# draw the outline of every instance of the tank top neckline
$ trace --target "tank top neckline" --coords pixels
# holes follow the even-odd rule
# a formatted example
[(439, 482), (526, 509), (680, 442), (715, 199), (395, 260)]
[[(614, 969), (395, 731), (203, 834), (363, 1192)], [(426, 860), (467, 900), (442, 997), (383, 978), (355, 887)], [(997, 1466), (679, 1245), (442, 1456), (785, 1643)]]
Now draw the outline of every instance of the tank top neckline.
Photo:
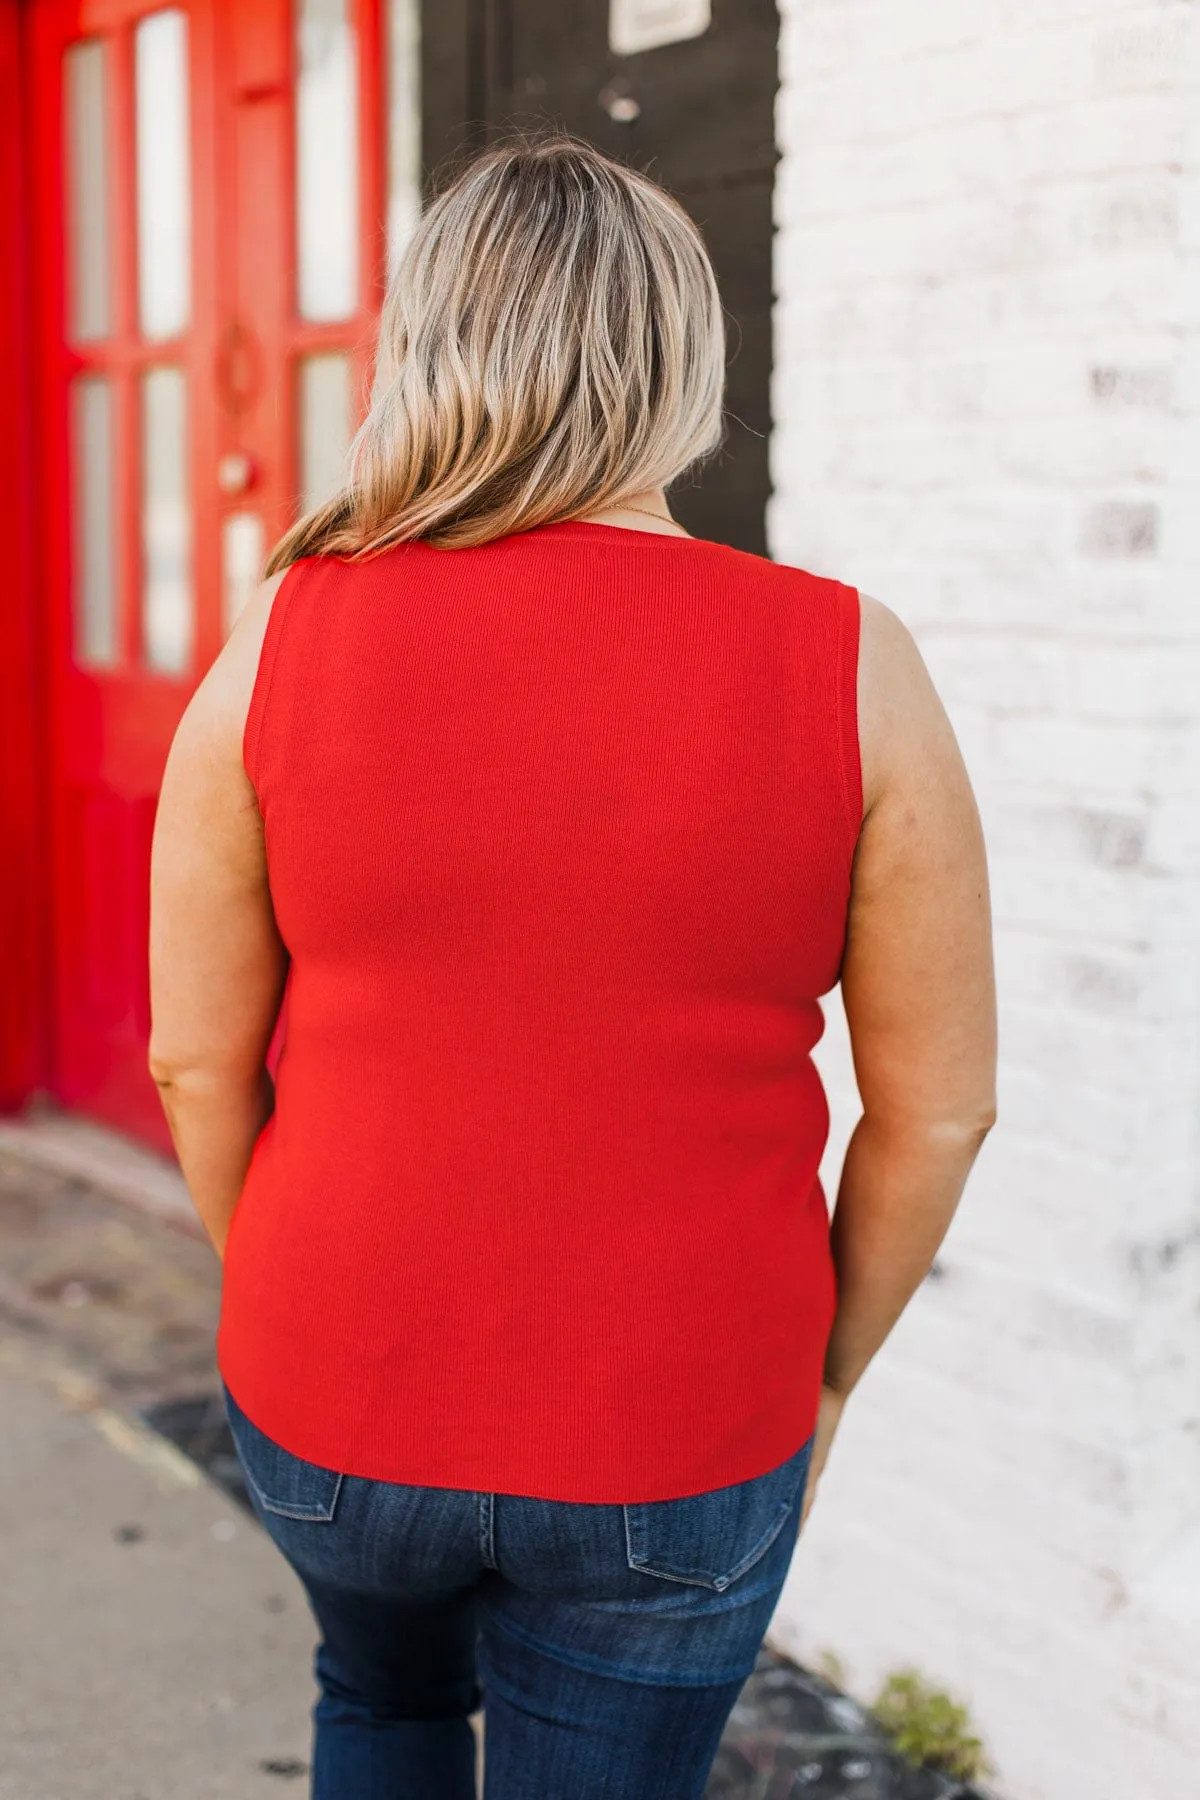
[(601, 540), (613, 541), (622, 538), (636, 539), (639, 544), (650, 540), (661, 543), (682, 544), (717, 549), (729, 548), (715, 541), (692, 536), (680, 537), (667, 533), (655, 532), (635, 527), (618, 526), (590, 520), (549, 521), (516, 535), (528, 537), (565, 534), (585, 535)]

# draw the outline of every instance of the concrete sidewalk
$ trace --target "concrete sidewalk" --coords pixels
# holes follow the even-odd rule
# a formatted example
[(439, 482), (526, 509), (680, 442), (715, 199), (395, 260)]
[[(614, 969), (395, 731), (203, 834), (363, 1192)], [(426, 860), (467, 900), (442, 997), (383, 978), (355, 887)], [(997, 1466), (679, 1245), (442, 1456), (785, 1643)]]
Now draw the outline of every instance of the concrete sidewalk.
[(300, 1588), (263, 1533), (172, 1447), (102, 1403), (89, 1388), (14, 1337), (0, 1336), (0, 1678), (0, 1800), (243, 1800), (307, 1791), (313, 1626)]

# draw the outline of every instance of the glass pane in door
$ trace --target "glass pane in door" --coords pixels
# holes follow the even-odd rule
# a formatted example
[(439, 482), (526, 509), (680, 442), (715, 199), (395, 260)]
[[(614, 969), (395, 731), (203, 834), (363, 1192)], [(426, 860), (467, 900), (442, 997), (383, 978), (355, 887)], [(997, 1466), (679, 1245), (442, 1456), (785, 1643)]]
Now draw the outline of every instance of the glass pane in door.
[(73, 654), (77, 663), (111, 667), (118, 659), (117, 597), (115, 559), (115, 504), (113, 474), (114, 460), (112, 391), (108, 378), (98, 375), (76, 376), (70, 388), (69, 416), (72, 541)]
[(140, 330), (146, 338), (159, 339), (176, 335), (188, 325), (191, 301), (191, 232), (187, 17), (181, 9), (173, 8), (147, 14), (135, 29), (135, 87), (138, 305)]
[(344, 482), (346, 469), (346, 455), (351, 437), (351, 363), (347, 354), (326, 353), (303, 358), (299, 365), (299, 457), (302, 509), (306, 511), (331, 497)]
[(225, 637), (229, 634), (245, 606), (262, 578), (262, 567), (266, 554), (265, 528), (260, 514), (248, 511), (238, 511), (228, 515), (222, 523), (222, 548), (223, 626)]
[(305, 320), (328, 321), (350, 318), (357, 308), (359, 255), (357, 73), (356, 37), (347, 0), (296, 0), (297, 53), (295, 136), (298, 311)]
[(190, 498), (187, 465), (186, 386), (182, 369), (162, 366), (146, 372), (141, 379), (141, 418), (142, 632), (143, 662), (149, 669), (177, 675), (187, 669), (191, 660), (193, 629)]
[(109, 142), (108, 47), (100, 38), (71, 43), (64, 55), (64, 98), (67, 253), (67, 329), (69, 338), (76, 344), (105, 337), (112, 327), (109, 197)]
[(419, 74), (420, 48), (420, 0), (387, 0), (387, 99), (388, 157), (387, 244), (389, 273), (393, 271), (410, 233), (421, 213), (421, 104)]

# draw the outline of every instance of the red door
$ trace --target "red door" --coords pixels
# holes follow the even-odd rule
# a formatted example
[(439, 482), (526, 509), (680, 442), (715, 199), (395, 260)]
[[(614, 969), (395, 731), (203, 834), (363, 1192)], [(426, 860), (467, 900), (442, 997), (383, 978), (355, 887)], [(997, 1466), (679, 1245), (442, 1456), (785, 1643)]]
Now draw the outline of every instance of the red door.
[[(60, 1101), (166, 1148), (168, 1138), (145, 1062), (149, 1024), (146, 944), (149, 843), (162, 765), (181, 711), (256, 581), (267, 549), (302, 506), (333, 487), (362, 405), (385, 256), (385, 137), (393, 152), (392, 208), (411, 212), (415, 183), (410, 6), (384, 10), (376, 0), (205, 0), (154, 9), (136, 0), (36, 0), (25, 12), (33, 207), (39, 505), (36, 585), (44, 623), (51, 911), (51, 1090)], [(383, 26), (391, 30), (391, 91), (384, 97)]]

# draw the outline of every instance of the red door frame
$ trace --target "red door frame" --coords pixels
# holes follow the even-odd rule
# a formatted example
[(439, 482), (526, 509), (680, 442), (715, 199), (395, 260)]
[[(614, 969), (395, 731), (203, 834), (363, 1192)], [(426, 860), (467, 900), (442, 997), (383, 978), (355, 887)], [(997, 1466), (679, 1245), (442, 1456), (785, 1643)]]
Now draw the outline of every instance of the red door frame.
[[(166, 364), (186, 371), (190, 396), (197, 395), (213, 360), (205, 329), (214, 326), (211, 179), (197, 168), (192, 192), (193, 317), (196, 322), (175, 340), (144, 346), (135, 325), (136, 252), (133, 201), (132, 7), (129, 0), (37, 0), (23, 8), (27, 165), (32, 206), (30, 237), (38, 548), (34, 579), (43, 672), (41, 763), (47, 780), (48, 1089), (57, 1099), (167, 1149), (170, 1141), (144, 1059), (149, 1025), (144, 943), (148, 905), (146, 872), (157, 782), (170, 738), (202, 667), (218, 571), (212, 533), (199, 529), (196, 470), (211, 459), (207, 413), (188, 403), (196, 625), (193, 673), (151, 677), (141, 668), (138, 386), (141, 369)], [(67, 339), (62, 53), (68, 41), (97, 34), (111, 36), (109, 125), (112, 328), (103, 341), (76, 348)], [(113, 503), (117, 540), (118, 660), (109, 671), (81, 669), (73, 654), (69, 438), (67, 404), (70, 380), (83, 369), (100, 371), (110, 379), (113, 411)], [(213, 122), (197, 109), (212, 89), (212, 0), (197, 0), (189, 9), (190, 111), (193, 141), (214, 142)]]
[[(170, 731), (190, 691), (221, 646), (217, 535), (221, 515), (235, 505), (215, 490), (216, 463), (228, 450), (248, 451), (263, 473), (250, 501), (264, 515), (268, 544), (289, 521), (296, 486), (295, 369), (298, 357), (324, 349), (352, 349), (360, 396), (364, 390), (385, 267), (382, 0), (358, 0), (360, 309), (341, 325), (307, 325), (295, 318), (292, 136), (293, 78), (289, 0), (194, 0), (193, 19), (193, 251), (195, 328), (185, 359), (197, 398), (208, 381), (217, 403), (197, 410), (191, 429), (196, 634), (192, 673), (138, 696), (148, 732)], [(42, 1088), (67, 1101), (53, 1025), (65, 908), (79, 906), (52, 822), (66, 747), (82, 730), (77, 706), (63, 703), (72, 629), (62, 496), (66, 489), (65, 378), (73, 364), (62, 338), (61, 134), (55, 101), (23, 113), (19, 100), (32, 78), (37, 8), (0, 0), (0, 267), (0, 342), (10, 350), (0, 377), (0, 525), (9, 554), (8, 579), (0, 587), (0, 620), (6, 652), (0, 659), (0, 832), (7, 878), (0, 885), (0, 1109), (13, 1110)], [(251, 329), (266, 378), (235, 407), (220, 402), (234, 323)], [(136, 1095), (116, 1113), (127, 1129), (167, 1147), (159, 1112)], [(133, 223), (117, 194), (114, 224), (122, 282), (130, 280)], [(120, 0), (80, 0), (80, 35), (128, 9)], [(128, 545), (136, 542), (137, 504), (126, 470), (116, 495)], [(127, 96), (113, 96), (128, 122)]]
[(0, 0), (0, 348), (0, 543), (4, 546), (5, 578), (0, 584), (0, 883), (0, 1112), (17, 1110), (49, 1082), (48, 905), (44, 731), (37, 709), (45, 689), (37, 624), (34, 564), (35, 455), (31, 383), (32, 347), (27, 170), (25, 166), (21, 9), (17, 0)]

